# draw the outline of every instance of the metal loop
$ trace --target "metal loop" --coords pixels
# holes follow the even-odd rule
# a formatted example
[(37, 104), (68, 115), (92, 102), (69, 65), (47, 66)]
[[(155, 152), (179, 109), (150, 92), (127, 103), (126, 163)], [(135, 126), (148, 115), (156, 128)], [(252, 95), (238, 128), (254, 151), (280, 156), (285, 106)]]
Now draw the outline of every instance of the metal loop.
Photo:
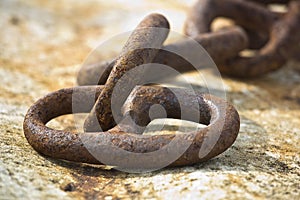
[[(247, 48), (248, 44), (248, 39), (246, 34), (244, 30), (237, 26), (216, 31), (212, 33), (207, 33), (196, 36), (192, 38), (201, 45), (205, 49), (216, 64), (219, 65), (223, 64), (228, 58), (232, 58), (236, 56), (239, 52)], [(157, 63), (166, 65), (176, 70), (181, 73), (195, 70), (195, 67), (184, 58), (178, 55), (179, 54), (172, 53), (173, 49), (177, 49), (188, 48), (193, 49), (193, 45), (189, 45), (189, 40), (183, 40), (167, 45), (163, 46), (158, 52), (154, 59), (151, 63)], [(78, 73), (77, 79), (78, 85), (93, 85), (97, 84), (100, 85), (105, 84), (112, 69), (116, 62), (116, 58), (112, 61), (108, 62), (100, 62), (83, 66)], [(166, 78), (170, 76), (169, 74), (158, 74), (156, 81)]]
[[(243, 0), (226, 0), (222, 1), (214, 0), (202, 0), (197, 2), (193, 8), (185, 26), (187, 34), (194, 35), (210, 31), (210, 26), (214, 19), (219, 16), (231, 18), (238, 24), (251, 30), (252, 29), (263, 32), (268, 30), (270, 38), (266, 44), (260, 49), (256, 53), (253, 57), (238, 56), (232, 59), (228, 59), (226, 63), (218, 66), (221, 73), (232, 76), (246, 78), (254, 77), (262, 75), (280, 68), (286, 63), (289, 58), (295, 56), (295, 52), (299, 52), (299, 35), (300, 30), (299, 26), (300, 22), (299, 6), (299, 2), (295, 2), (291, 1), (288, 11), (280, 20), (278, 14), (272, 12), (256, 3), (241, 1)], [(257, 44), (254, 46), (261, 46), (261, 44)]]
[[(82, 142), (81, 137), (89, 137), (91, 141), (98, 141), (101, 134), (101, 140), (105, 140), (108, 144), (112, 144), (118, 148), (134, 153), (144, 153), (156, 151), (171, 142), (175, 135), (159, 135), (143, 137), (139, 135), (131, 133), (123, 133), (117, 126), (105, 132), (83, 133), (55, 130), (48, 128), (45, 124), (52, 119), (62, 115), (75, 113), (72, 112), (72, 94), (76, 91), (82, 101), (79, 105), (84, 105), (75, 111), (81, 113), (85, 113), (89, 112), (93, 105), (88, 105), (85, 103), (86, 99), (95, 94), (99, 95), (103, 89), (103, 86), (86, 86), (82, 87), (64, 89), (54, 92), (40, 99), (30, 107), (25, 117), (23, 128), (26, 137), (31, 146), (37, 151), (45, 155), (55, 158), (78, 162), (97, 164), (103, 164), (92, 155)], [(188, 165), (204, 161), (216, 156), (230, 147), (235, 140), (239, 131), (239, 116), (234, 107), (223, 100), (209, 95), (201, 94), (197, 95), (202, 116), (199, 123), (209, 123), (206, 128), (177, 136), (180, 137), (179, 141), (192, 140), (188, 149), (177, 159), (168, 166), (177, 166)], [(174, 95), (168, 90), (160, 87), (146, 86), (142, 86), (136, 90), (136, 94), (145, 94), (150, 95), (144, 100), (150, 103), (146, 106), (145, 102), (139, 100), (134, 96), (129, 110), (136, 114), (141, 112), (135, 112), (140, 109), (145, 110), (149, 105), (158, 103), (150, 96), (167, 96)], [(199, 152), (205, 138), (213, 137), (219, 136), (217, 142), (206, 156), (202, 158), (199, 157)], [(136, 166), (127, 166), (129, 163), (124, 162), (122, 167), (133, 167), (154, 168), (155, 164), (152, 159), (145, 163), (136, 163)], [(166, 108), (181, 109), (174, 105), (173, 98), (162, 98), (164, 101), (160, 103)], [(107, 151), (101, 152), (104, 157), (115, 158), (116, 162), (120, 160), (119, 156)], [(171, 152), (165, 151), (161, 158), (167, 157)], [(187, 102), (189, 102), (189, 97), (185, 95), (181, 97)], [(170, 117), (175, 118), (179, 116), (174, 113), (170, 112)], [(181, 88), (179, 92), (186, 93)], [(176, 144), (180, 147), (181, 143)], [(112, 165), (117, 163), (109, 163)]]

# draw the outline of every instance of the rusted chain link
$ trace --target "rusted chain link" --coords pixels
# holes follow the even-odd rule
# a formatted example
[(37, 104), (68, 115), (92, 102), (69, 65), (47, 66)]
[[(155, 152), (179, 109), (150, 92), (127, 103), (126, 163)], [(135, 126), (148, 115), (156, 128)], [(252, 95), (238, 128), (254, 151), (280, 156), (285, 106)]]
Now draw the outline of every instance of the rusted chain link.
[(196, 36), (202, 33), (210, 32), (211, 24), (215, 18), (220, 17), (224, 17), (232, 19), (236, 22), (235, 23), (247, 28), (258, 31), (269, 31), (271, 28), (274, 21), (278, 20), (279, 16), (266, 8), (259, 5), (255, 3), (249, 2), (242, 0), (226, 0), (222, 1), (216, 0), (199, 0), (191, 9), (187, 18), (184, 29), (186, 34), (190, 36)]
[(256, 3), (240, 0), (226, 0), (222, 1), (214, 0), (201, 0), (194, 6), (186, 24), (186, 33), (192, 36), (210, 31), (211, 24), (215, 18), (221, 16), (231, 18), (238, 24), (247, 28), (262, 31), (269, 31), (269, 41), (252, 57), (245, 57), (239, 56), (229, 59), (223, 64), (218, 66), (221, 73), (238, 77), (255, 77), (275, 70), (281, 67), (286, 63), (288, 59), (294, 56), (296, 52), (299, 53), (300, 31), (300, 1), (293, 1), (289, 4), (288, 11), (281, 19), (277, 14), (272, 12)]
[[(88, 113), (94, 104), (85, 104), (86, 99), (93, 95), (96, 89), (97, 97), (101, 92), (104, 86), (86, 86), (84, 87), (64, 89), (52, 93), (37, 101), (29, 110), (26, 115), (24, 123), (24, 132), (27, 139), (31, 146), (37, 151), (50, 157), (85, 163), (102, 164), (102, 163), (89, 152), (94, 151), (98, 152), (97, 148), (101, 148), (101, 145), (112, 145), (123, 150), (134, 153), (146, 153), (156, 151), (169, 144), (175, 137), (175, 135), (157, 135), (145, 137), (135, 134), (123, 132), (117, 126), (105, 132), (89, 133), (78, 133), (56, 130), (46, 127), (45, 123), (58, 116), (74, 113), (72, 110), (72, 96), (75, 91), (83, 102), (79, 104), (84, 106), (78, 108), (77, 113)], [(209, 124), (206, 128), (199, 130), (176, 136), (179, 137), (173, 145), (180, 149), (183, 144), (187, 143), (191, 143), (187, 150), (179, 157), (174, 161), (169, 163), (169, 166), (176, 166), (189, 165), (207, 160), (223, 152), (232, 145), (236, 138), (239, 130), (239, 116), (236, 110), (229, 104), (223, 100), (209, 95), (198, 94), (197, 97), (201, 112), (200, 123)], [(181, 115), (173, 111), (180, 109), (177, 99), (171, 91), (165, 88), (150, 86), (142, 86), (136, 90), (136, 94), (133, 98), (132, 104), (128, 107), (140, 115), (152, 105), (157, 103), (155, 99), (160, 99), (168, 113), (168, 117), (177, 118)], [(165, 159), (172, 153), (165, 149), (160, 153), (160, 157), (153, 157), (149, 159), (145, 159), (137, 160), (132, 163), (128, 163), (129, 158), (125, 158), (113, 151), (108, 151), (102, 148), (100, 154), (106, 158), (110, 158), (117, 163), (105, 163), (103, 164), (119, 165), (123, 167), (138, 168), (155, 168), (160, 161)], [(213, 136), (219, 136), (217, 142), (205, 157), (199, 157), (199, 153), (205, 138), (215, 137)], [(179, 89), (178, 90), (185, 102), (191, 102), (190, 96), (186, 95), (186, 91)], [(97, 141), (97, 145), (91, 149), (84, 145), (90, 142)], [(138, 99), (139, 95), (144, 95), (147, 99)], [(83, 142), (80, 138), (88, 138), (88, 141)], [(146, 120), (148, 119), (138, 115), (140, 119)]]
[[(223, 152), (233, 144), (239, 131), (239, 115), (232, 105), (221, 99), (207, 94), (202, 94), (198, 91), (190, 91), (186, 89), (175, 88), (171, 90), (165, 87), (153, 86), (137, 86), (128, 98), (131, 101), (126, 101), (122, 112), (123, 116), (129, 115), (139, 125), (146, 126), (151, 120), (147, 114), (151, 106), (159, 104), (164, 108), (169, 118), (180, 118), (181, 112), (194, 113), (194, 104), (198, 104), (199, 114), (197, 122), (207, 124), (207, 128), (199, 129), (182, 134), (144, 136), (133, 134), (136, 132), (124, 132), (123, 127), (119, 124), (113, 127), (115, 123), (112, 115), (111, 104), (112, 91), (124, 73), (137, 66), (151, 62), (168, 34), (168, 22), (162, 15), (152, 14), (144, 19), (130, 37), (123, 49), (121, 56), (117, 59), (105, 86), (85, 86), (60, 90), (52, 93), (38, 100), (28, 111), (25, 117), (23, 128), (26, 138), (33, 148), (43, 154), (56, 158), (79, 162), (98, 164), (107, 164), (125, 168), (142, 169), (154, 169), (158, 167), (188, 165), (207, 160)], [(56, 117), (72, 113), (85, 113), (90, 112), (85, 124), (85, 129), (89, 131), (98, 130), (97, 123), (104, 127), (104, 131), (76, 133), (51, 129), (46, 126), (47, 122)], [(96, 93), (96, 103), (86, 101)], [(102, 156), (106, 162), (102, 162), (92, 152)], [(184, 101), (186, 110), (182, 110), (179, 100)], [(107, 146), (112, 146), (123, 151), (112, 151)], [(146, 156), (137, 158), (135, 153), (142, 153)], [(160, 151), (152, 157), (151, 152)], [(122, 153), (124, 151), (132, 153), (129, 155)], [(175, 155), (172, 161), (167, 159)], [(156, 29), (161, 27), (165, 28), (160, 31)], [(179, 150), (184, 150), (177, 156)], [(88, 148), (86, 144), (92, 144)], [(77, 94), (74, 100), (74, 93)], [(74, 102), (77, 106), (73, 107)], [(127, 130), (135, 130), (130, 128)]]
[[(221, 153), (231, 146), (237, 136), (239, 129), (239, 116), (234, 107), (225, 101), (210, 95), (200, 94), (197, 90), (193, 96), (187, 89), (171, 89), (155, 86), (142, 86), (135, 88), (126, 101), (121, 114), (124, 118), (131, 117), (138, 126), (145, 127), (151, 120), (149, 116), (149, 109), (154, 105), (162, 105), (169, 118), (180, 118), (180, 108), (179, 99), (183, 100), (187, 106), (183, 112), (192, 113), (194, 108), (192, 104), (196, 102), (199, 107), (199, 123), (208, 124), (206, 128), (189, 132), (184, 134), (144, 136), (137, 135), (137, 127), (116, 122), (112, 114), (112, 93), (117, 83), (125, 73), (137, 66), (153, 62), (167, 65), (182, 73), (194, 69), (191, 63), (174, 53), (169, 53), (174, 49), (187, 48), (190, 42), (182, 41), (161, 47), (168, 34), (169, 25), (167, 20), (161, 15), (153, 14), (144, 19), (130, 37), (122, 51), (121, 55), (109, 63), (85, 66), (79, 73), (78, 81), (80, 85), (99, 84), (105, 84), (105, 86), (93, 86), (64, 89), (50, 94), (39, 100), (29, 109), (24, 121), (24, 133), (29, 143), (40, 153), (56, 158), (79, 162), (113, 165), (128, 168), (147, 168), (151, 169), (159, 167), (188, 165), (207, 160)], [(186, 34), (191, 36), (205, 48), (218, 65), (220, 71), (224, 74), (240, 77), (255, 77), (269, 72), (279, 68), (291, 58), (299, 58), (300, 30), (300, 1), (268, 0), (263, 1), (249, 0), (201, 0), (192, 9), (185, 26)], [(47, 127), (45, 123), (62, 114), (90, 112), (85, 122), (83, 133), (54, 130)], [(236, 26), (214, 32), (210, 31), (211, 23), (218, 17), (224, 17), (233, 19)], [(266, 6), (271, 3), (288, 4), (288, 10), (285, 14), (272, 11)], [(258, 50), (254, 57), (243, 57), (238, 54), (247, 48)], [(175, 158), (160, 166), (161, 162), (176, 153), (178, 149), (183, 149), (182, 153)], [(135, 153), (144, 153), (148, 154), (160, 150), (159, 154), (155, 156), (135, 157)], [(133, 153), (133, 157), (123, 153), (106, 148), (108, 145), (127, 152)], [(80, 106), (73, 108), (74, 95), (75, 91), (77, 96), (75, 100)], [(85, 101), (96, 93), (96, 100), (91, 102)], [(95, 152), (103, 157), (105, 162), (95, 156)], [(202, 153), (207, 146), (211, 146), (207, 153)], [(176, 151), (167, 147), (171, 142)], [(163, 78), (167, 75), (163, 74), (156, 78)], [(101, 72), (103, 77), (98, 77)], [(205, 143), (206, 138), (209, 142)]]
[[(230, 28), (223, 29), (213, 33), (198, 35), (193, 38), (196, 41), (203, 46), (203, 47), (209, 54), (217, 65), (224, 63), (226, 59), (235, 57), (237, 54), (248, 46), (248, 40), (245, 32), (241, 28), (237, 27), (232, 27)], [(152, 62), (166, 65), (173, 68), (178, 71), (182, 73), (195, 70), (195, 67), (184, 58), (172, 52), (177, 49), (187, 49), (190, 47), (191, 51), (194, 45), (191, 45), (189, 40), (184, 40), (172, 44), (166, 45), (161, 48)], [(98, 84), (100, 85), (105, 83), (116, 61), (114, 60), (110, 62), (98, 63), (87, 65), (80, 69), (77, 77), (77, 81), (79, 85), (93, 85)], [(168, 74), (158, 74), (157, 79), (164, 78), (168, 77)], [(219, 45), (221, 44), (227, 44), (225, 45)]]
[(271, 28), (272, 24), (279, 19), (279, 15), (270, 11), (266, 8), (259, 5), (238, 0), (227, 0), (223, 1), (205, 0), (200, 0), (192, 7), (187, 18), (184, 29), (186, 34), (190, 36), (193, 36), (205, 33), (210, 32), (211, 24), (215, 18), (220, 17), (224, 17), (232, 19), (238, 24), (243, 27), (248, 34), (249, 38), (249, 48), (254, 49), (261, 48), (268, 40), (268, 32)]
[[(299, 45), (300, 41), (300, 20), (299, 1), (287, 0), (226, 0), (222, 1), (218, 0), (200, 0), (190, 9), (185, 25), (185, 33), (193, 38), (206, 49), (217, 65), (221, 74), (243, 78), (248, 78), (260, 76), (280, 68), (290, 59), (292, 59), (300, 61), (300, 49)], [(104, 84), (113, 66), (115, 61), (109, 62), (97, 63), (83, 67), (78, 74), (78, 85), (85, 85)], [(153, 62), (165, 64), (180, 72), (185, 72), (195, 70), (191, 65), (179, 56), (164, 52), (164, 48), (158, 52)], [(211, 32), (210, 27), (216, 17), (223, 17), (232, 19), (235, 23), (244, 29), (236, 28)], [(288, 5), (286, 13), (280, 13), (272, 11), (265, 6), (274, 3)], [(258, 50), (253, 57), (247, 57), (239, 56), (240, 51), (250, 49)], [(167, 48), (180, 48), (184, 42), (180, 42), (165, 46)], [(167, 76), (164, 75), (157, 78), (164, 78)], [(99, 80), (99, 74), (102, 75)]]
[(94, 131), (107, 130), (113, 126), (114, 122), (111, 109), (111, 99), (113, 91), (117, 83), (122, 76), (127, 72), (137, 66), (147, 63), (151, 63), (158, 51), (161, 47), (167, 36), (169, 31), (169, 24), (166, 18), (161, 15), (155, 14), (150, 15), (142, 21), (131, 35), (124, 47), (120, 56), (118, 57), (106, 82), (105, 87), (100, 95), (97, 100), (91, 112), (85, 122), (84, 127), (86, 131)]

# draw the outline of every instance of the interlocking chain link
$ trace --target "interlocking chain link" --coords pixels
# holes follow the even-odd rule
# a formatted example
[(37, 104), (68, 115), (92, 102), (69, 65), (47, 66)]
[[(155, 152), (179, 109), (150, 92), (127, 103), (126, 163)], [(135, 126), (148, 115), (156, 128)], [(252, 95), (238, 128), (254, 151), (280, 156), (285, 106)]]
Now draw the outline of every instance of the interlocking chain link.
[[(33, 148), (42, 154), (56, 158), (79, 162), (112, 165), (128, 169), (156, 169), (168, 166), (179, 166), (192, 164), (207, 160), (221, 153), (231, 146), (235, 140), (239, 131), (239, 116), (234, 107), (222, 99), (206, 94), (202, 94), (198, 91), (191, 92), (187, 89), (177, 88), (172, 90), (166, 87), (154, 86), (144, 86), (136, 87), (124, 105), (123, 115), (134, 119), (136, 124), (146, 126), (151, 120), (148, 114), (150, 107), (154, 105), (162, 105), (169, 118), (181, 118), (181, 111), (190, 114), (194, 112), (194, 103), (198, 106), (199, 123), (208, 124), (206, 128), (193, 130), (183, 134), (170, 134), (147, 136), (137, 135), (134, 126), (127, 127), (115, 123), (112, 113), (111, 99), (113, 90), (124, 74), (130, 70), (140, 65), (152, 62), (169, 32), (169, 25), (164, 16), (157, 14), (151, 14), (142, 21), (131, 35), (125, 45), (121, 54), (116, 60), (111, 73), (104, 86), (93, 86), (64, 89), (51, 93), (37, 101), (27, 112), (24, 122), (24, 132), (27, 139)], [(46, 126), (47, 122), (60, 115), (84, 112), (90, 112), (85, 122), (85, 129), (84, 133), (54, 130)], [(90, 98), (95, 92), (97, 99), (95, 104), (87, 103), (86, 99)], [(77, 93), (75, 101), (79, 106), (74, 107), (74, 93)], [(183, 111), (179, 99), (186, 105)], [(155, 28), (164, 28), (158, 30)], [(241, 31), (237, 29), (233, 31)]]
[[(300, 14), (299, 1), (294, 0), (226, 0), (222, 1), (218, 0), (199, 0), (188, 12), (188, 17), (184, 26), (185, 33), (193, 38), (203, 46), (214, 60), (222, 75), (244, 78), (250, 78), (260, 76), (269, 73), (282, 67), (288, 61), (292, 59), (300, 61)], [(101, 62), (85, 66), (79, 71), (77, 79), (79, 85), (84, 85), (105, 84), (105, 83), (115, 61)], [(165, 64), (180, 72), (187, 72), (195, 69), (188, 63), (178, 56), (166, 53), (161, 50), (154, 59), (155, 63)], [(218, 17), (225, 17), (233, 20), (236, 25), (229, 28), (211, 32), (211, 23)], [(274, 3), (281, 4), (286, 7), (287, 12), (277, 12), (270, 10), (268, 6)], [(240, 56), (240, 52), (247, 49), (256, 50), (253, 57)], [(179, 42), (169, 45), (175, 48), (181, 48), (184, 42)], [(99, 80), (98, 74), (102, 74)], [(157, 78), (166, 78), (164, 76)]]
[[(300, 1), (290, 1), (288, 7), (288, 11), (283, 14), (276, 13), (261, 5), (250, 1), (236, 0), (226, 0), (222, 1), (214, 0), (200, 0), (192, 9), (185, 25), (186, 34), (193, 36), (203, 33), (209, 32), (211, 25), (215, 18), (220, 17), (226, 17), (232, 19), (237, 24), (243, 27), (252, 34), (256, 32), (264, 37), (268, 33), (267, 42), (263, 41), (264, 45), (260, 44), (256, 46), (260, 47), (253, 57), (249, 57), (241, 56), (239, 55), (233, 58), (229, 58), (226, 62), (218, 66), (221, 73), (232, 76), (245, 78), (250, 77), (254, 77), (262, 75), (278, 69), (284, 65), (287, 61), (300, 52)], [(264, 3), (287, 3), (288, 1), (261, 1)], [(252, 43), (253, 39), (249, 37), (250, 44)], [(257, 41), (257, 36), (253, 38)]]
[[(146, 126), (151, 120), (148, 115), (152, 105), (161, 105), (165, 110), (169, 118), (180, 118), (180, 98), (186, 105), (184, 112), (189, 113), (194, 112), (193, 104), (197, 104), (199, 111), (199, 123), (206, 124), (207, 127), (181, 134), (142, 136), (137, 134), (136, 127), (126, 124), (118, 124), (113, 117), (111, 101), (114, 89), (123, 77), (125, 73), (141, 65), (153, 62), (165, 64), (181, 72), (190, 71), (194, 69), (192, 65), (180, 56), (166, 51), (161, 47), (168, 34), (169, 25), (164, 16), (157, 14), (151, 14), (142, 21), (131, 35), (124, 47), (119, 57), (110, 62), (86, 66), (79, 73), (78, 81), (80, 85), (99, 84), (107, 84), (96, 86), (83, 86), (56, 91), (40, 99), (32, 105), (26, 114), (23, 127), (26, 138), (33, 148), (42, 154), (56, 158), (78, 162), (113, 165), (124, 168), (149, 169), (156, 169), (161, 167), (189, 165), (210, 159), (223, 152), (233, 144), (239, 131), (239, 115), (233, 106), (221, 99), (208, 94), (203, 94), (198, 91), (191, 92), (187, 89), (177, 88), (170, 90), (170, 88), (157, 86), (143, 86), (135, 87), (126, 100), (121, 101), (123, 108), (120, 114), (124, 117), (131, 117), (137, 125)], [(188, 19), (185, 25), (185, 32), (192, 37), (206, 49), (217, 64), (220, 71), (224, 74), (239, 77), (253, 77), (265, 74), (281, 67), (291, 58), (298, 58), (300, 33), (300, 1), (268, 0), (263, 1), (229, 0), (201, 0), (196, 3), (189, 13)], [(89, 114), (85, 122), (84, 133), (55, 130), (46, 126), (47, 122), (56, 117), (66, 114), (83, 112)], [(219, 16), (231, 18), (236, 25), (211, 33), (211, 24)], [(280, 13), (272, 11), (266, 6), (271, 3), (288, 4), (286, 13)], [(169, 45), (167, 49), (188, 47), (189, 42), (182, 41)], [(246, 49), (253, 49), (257, 50), (255, 55), (251, 57), (240, 56), (240, 52)], [(91, 102), (85, 101), (96, 93), (96, 99)], [(75, 91), (77, 95), (74, 103), (79, 103), (75, 111), (73, 106)], [(167, 74), (163, 74), (157, 78), (164, 78)], [(160, 27), (162, 31), (153, 30)], [(101, 78), (99, 72), (104, 72)], [(88, 148), (86, 144), (93, 144)], [(112, 150), (111, 146), (119, 151)], [(99, 159), (98, 155), (105, 160)]]

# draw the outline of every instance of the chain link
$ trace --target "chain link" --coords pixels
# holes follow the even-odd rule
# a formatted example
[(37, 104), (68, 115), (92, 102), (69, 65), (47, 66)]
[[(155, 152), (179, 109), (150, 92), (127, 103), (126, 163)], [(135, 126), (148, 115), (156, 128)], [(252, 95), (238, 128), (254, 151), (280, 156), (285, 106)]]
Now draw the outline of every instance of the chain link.
[[(222, 1), (216, 0), (199, 0), (188, 12), (188, 16), (184, 26), (185, 33), (193, 38), (203, 46), (214, 60), (222, 75), (243, 78), (250, 78), (264, 75), (280, 68), (289, 60), (295, 60), (300, 61), (300, 16), (299, 1), (291, 0), (226, 0)], [(105, 83), (115, 61), (111, 61), (102, 63), (101, 62), (85, 66), (79, 71), (77, 79), (79, 85), (84, 85), (105, 84)], [(154, 59), (153, 62), (167, 65), (182, 73), (183, 72), (191, 71), (195, 69), (188, 63), (178, 56), (165, 53), (161, 50)], [(211, 32), (211, 23), (218, 17), (223, 17), (228, 18), (234, 21), (235, 26), (230, 27), (226, 30), (220, 30)], [(279, 4), (287, 10), (286, 12), (275, 12), (270, 9), (269, 5), (274, 3)], [(255, 50), (253, 57), (240, 56), (240, 52), (248, 49)], [(181, 48), (181, 43), (178, 42), (170, 45), (176, 48)], [(156, 78), (165, 78), (167, 75)], [(99, 74), (103, 76), (99, 78)]]
[[(162, 45), (169, 32), (169, 24), (163, 15), (151, 14), (142, 21), (131, 35), (124, 47), (119, 57), (110, 62), (86, 66), (79, 72), (78, 81), (80, 85), (99, 84), (107, 84), (98, 86), (83, 86), (56, 91), (40, 99), (31, 106), (26, 115), (23, 126), (25, 135), (28, 141), (33, 148), (42, 154), (56, 158), (78, 162), (113, 165), (125, 168), (144, 169), (156, 169), (160, 167), (188, 165), (208, 160), (223, 152), (232, 145), (238, 135), (240, 123), (238, 114), (234, 107), (222, 99), (210, 95), (178, 88), (171, 90), (165, 87), (155, 86), (139, 86), (132, 91), (127, 99), (121, 99), (119, 109), (124, 108), (119, 114), (124, 118), (131, 118), (137, 126), (145, 127), (151, 120), (149, 116), (149, 109), (154, 105), (162, 105), (169, 118), (180, 118), (180, 112), (190, 113), (194, 112), (193, 102), (197, 104), (199, 111), (199, 122), (209, 126), (182, 134), (143, 136), (134, 133), (140, 132), (136, 126), (126, 122), (116, 123), (112, 113), (112, 101), (113, 91), (125, 73), (141, 65), (154, 62), (168, 65), (180, 72), (190, 71), (194, 69), (185, 59), (164, 49)], [(263, 1), (249, 0), (200, 0), (190, 10), (185, 26), (185, 33), (193, 38), (205, 48), (218, 65), (222, 74), (238, 77), (255, 77), (276, 70), (282, 66), (290, 59), (299, 58), (300, 22), (300, 1), (268, 0)], [(52, 119), (61, 115), (82, 112), (89, 113), (84, 125), (84, 133), (55, 130), (47, 127), (46, 123)], [(233, 20), (233, 26), (213, 32), (211, 30), (211, 24), (218, 17), (225, 17)], [(287, 13), (274, 12), (267, 7), (271, 3), (278, 3), (287, 5)], [(165, 49), (180, 48), (188, 48), (189, 42), (181, 41), (170, 45)], [(240, 52), (246, 49), (253, 49), (257, 52), (251, 57), (240, 56)], [(112, 146), (123, 151), (131, 153), (130, 155), (110, 149), (106, 146)], [(124, 85), (135, 81), (138, 77), (130, 77)], [(182, 110), (179, 99), (185, 102), (186, 108)], [(96, 99), (90, 102), (86, 100), (96, 95)], [(149, 156), (149, 152), (160, 152), (154, 156)], [(155, 78), (164, 78), (167, 74), (163, 74)], [(143, 157), (136, 157), (136, 154), (143, 154)], [(75, 91), (78, 97), (73, 100)], [(101, 78), (99, 72), (105, 72)], [(80, 106), (74, 107), (74, 101)], [(97, 155), (104, 158), (104, 162)], [(87, 147), (87, 143), (93, 146)], [(96, 156), (92, 152), (97, 152)], [(168, 160), (172, 156), (176, 157)]]

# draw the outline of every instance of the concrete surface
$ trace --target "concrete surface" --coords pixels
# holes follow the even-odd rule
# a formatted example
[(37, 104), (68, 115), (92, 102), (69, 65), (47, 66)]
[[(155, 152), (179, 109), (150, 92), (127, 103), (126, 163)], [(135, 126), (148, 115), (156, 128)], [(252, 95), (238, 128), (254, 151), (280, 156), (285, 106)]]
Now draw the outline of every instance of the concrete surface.
[[(41, 156), (31, 148), (24, 137), (22, 126), (24, 116), (31, 103), (51, 91), (66, 87), (71, 87), (76, 84), (75, 77), (82, 63), (90, 51), (103, 41), (113, 35), (133, 29), (142, 17), (153, 11), (165, 14), (170, 21), (173, 29), (181, 33), (186, 10), (194, 1), (190, 0), (142, 1), (137, 0), (129, 1), (115, 0), (111, 1), (91, 0), (84, 1), (74, 0), (51, 1), (35, 0), (0, 0), (0, 131), (0, 199), (150, 199), (169, 199), (175, 197), (186, 199), (300, 199), (300, 159), (299, 155), (300, 121), (300, 64), (291, 62), (282, 69), (261, 78), (253, 80), (238, 80), (224, 78), (228, 100), (235, 105), (241, 115), (241, 128), (239, 136), (234, 145), (227, 151), (211, 161), (193, 166), (167, 169), (145, 174), (128, 174), (103, 166), (95, 166), (65, 162)], [(56, 128), (72, 128), (72, 115), (50, 121), (50, 126)]]

